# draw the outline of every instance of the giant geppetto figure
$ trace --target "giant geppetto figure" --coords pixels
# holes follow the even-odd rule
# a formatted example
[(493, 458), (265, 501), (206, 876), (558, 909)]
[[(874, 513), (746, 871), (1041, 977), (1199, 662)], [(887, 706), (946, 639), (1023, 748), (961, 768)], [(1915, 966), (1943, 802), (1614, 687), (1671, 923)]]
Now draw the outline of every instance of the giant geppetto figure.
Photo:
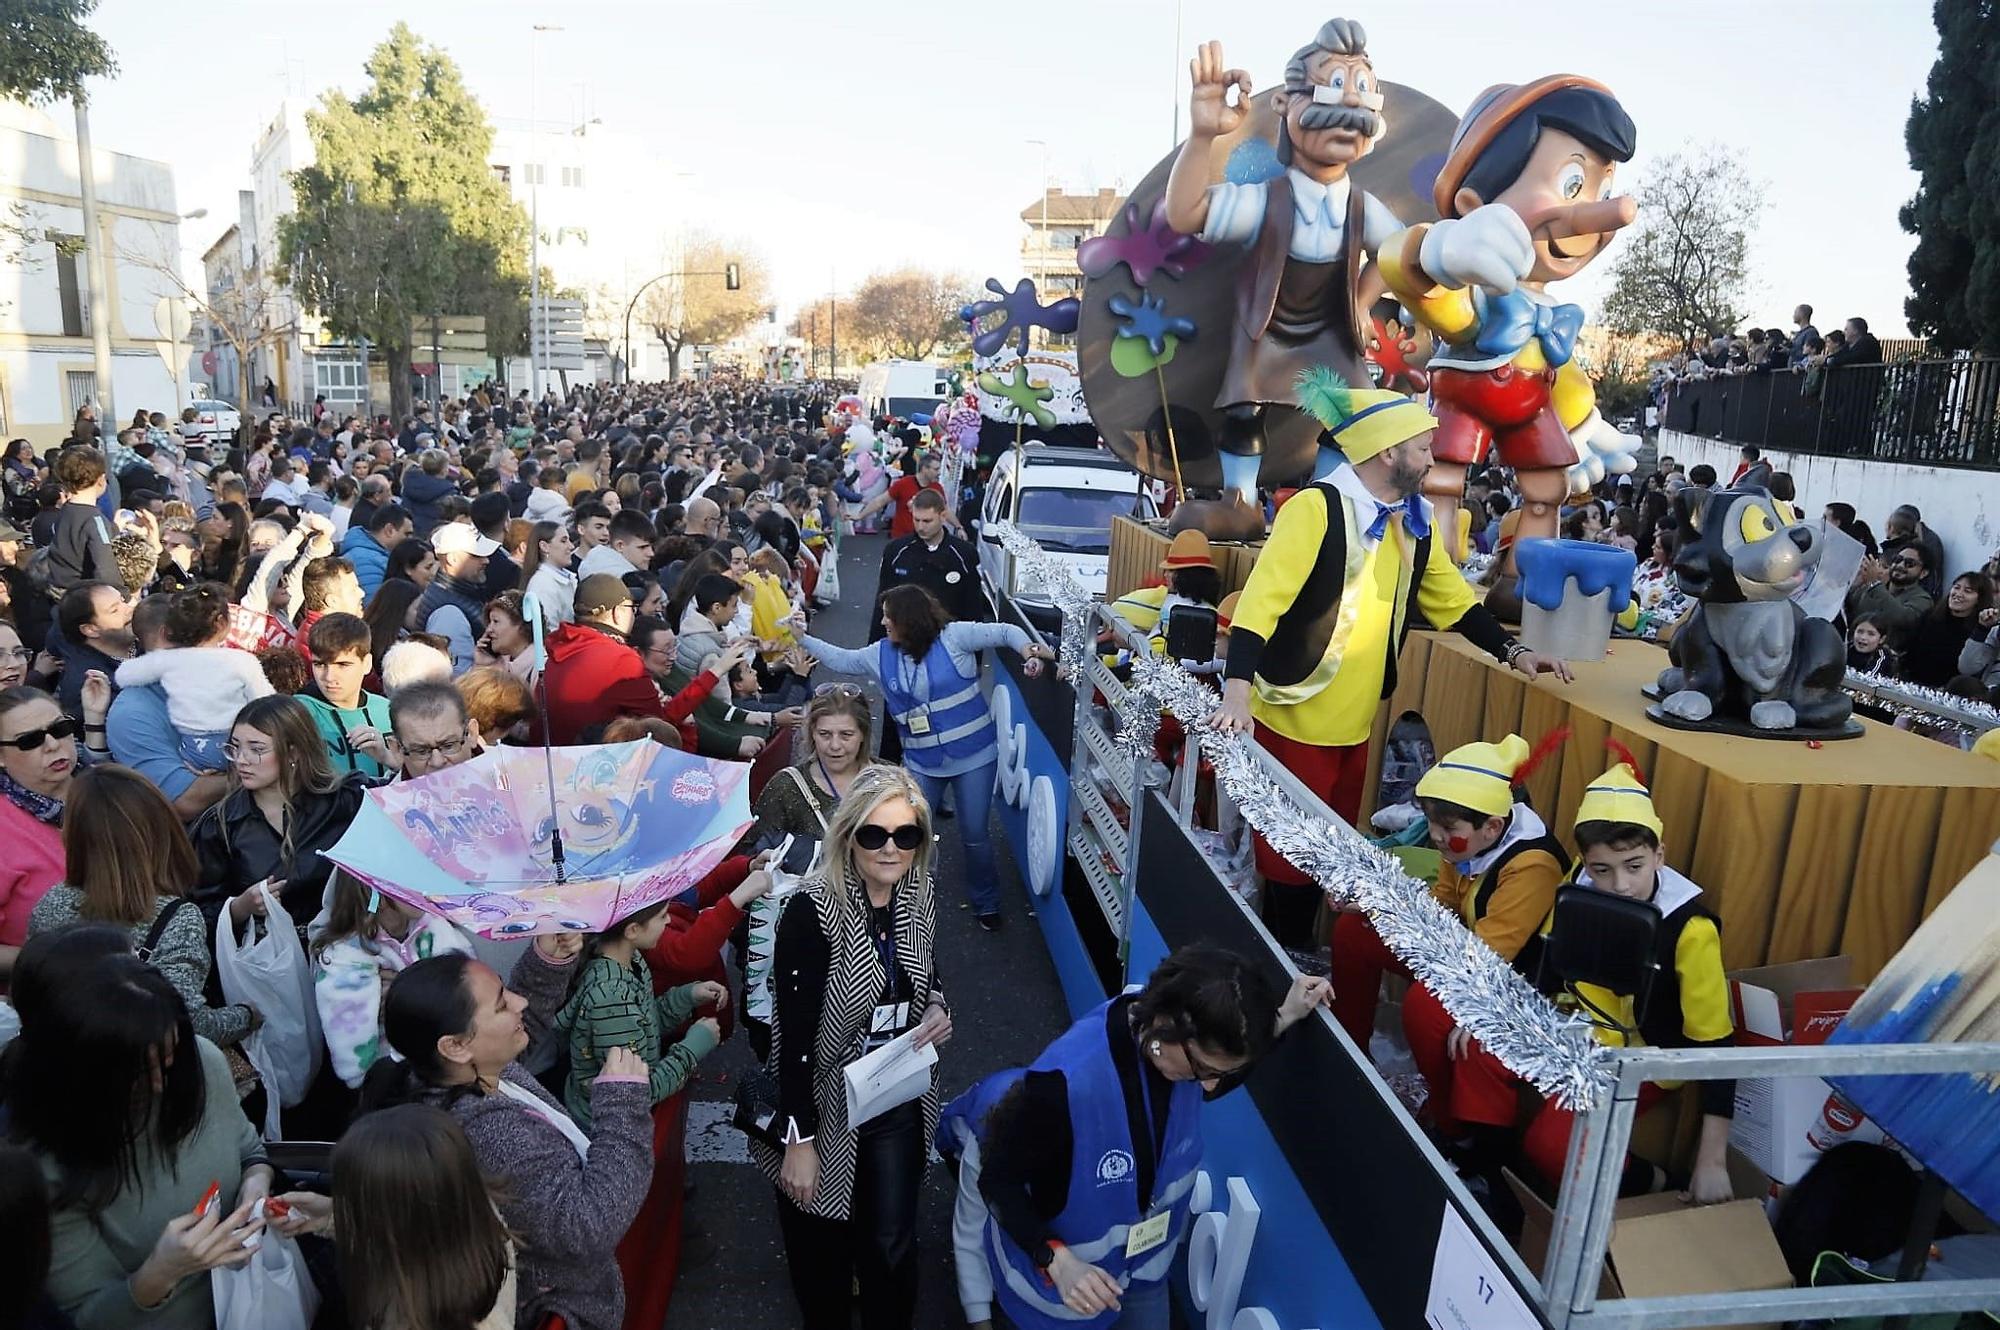
[(1403, 228), (1386, 206), (1348, 180), (1349, 167), (1372, 150), (1385, 131), (1384, 100), (1359, 22), (1336, 17), (1292, 56), (1270, 104), (1284, 123), (1275, 148), (1284, 172), (1263, 180), (1209, 182), (1210, 156), (1216, 141), (1242, 130), (1250, 113), (1251, 82), (1244, 70), (1226, 68), (1219, 42), (1206, 42), (1191, 63), (1190, 134), (1178, 153), (1164, 194), (1165, 220), (1174, 230), (1209, 243), (1252, 246), (1251, 259), (1243, 265), (1222, 386), (1215, 402), (1223, 417), (1217, 444), (1223, 480), (1223, 499), (1184, 504), (1177, 526), (1197, 526), (1213, 538), (1255, 540), (1265, 533), (1256, 491), (1270, 410), (1292, 410), (1298, 375), (1311, 368), (1329, 368), (1351, 384), (1366, 384), (1362, 255), (1372, 255)]
[[(1630, 472), (1638, 441), (1615, 430), (1596, 409), (1593, 386), (1574, 356), (1584, 311), (1549, 296), (1547, 286), (1586, 268), (1637, 215), (1634, 199), (1615, 194), (1615, 169), (1634, 154), (1634, 123), (1606, 87), (1581, 76), (1563, 74), (1485, 90), (1461, 118), (1433, 191), (1441, 221), (1417, 225), (1386, 241), (1375, 257), (1389, 288), (1438, 339), (1427, 369), (1438, 427), (1433, 468), (1424, 486), (1455, 557), (1464, 556), (1456, 513), (1468, 465), (1489, 460), (1515, 468), (1525, 503), (1517, 538), (1554, 537), (1562, 499), (1613, 472)], [(1496, 589), (1503, 604), (1512, 599), (1513, 565), (1509, 558)]]

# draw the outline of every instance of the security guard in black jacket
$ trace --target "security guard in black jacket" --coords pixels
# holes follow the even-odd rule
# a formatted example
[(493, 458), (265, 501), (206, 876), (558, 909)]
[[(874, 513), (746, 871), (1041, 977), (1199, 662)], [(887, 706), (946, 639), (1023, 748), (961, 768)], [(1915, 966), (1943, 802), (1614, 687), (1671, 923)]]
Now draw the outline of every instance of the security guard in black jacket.
[[(936, 491), (920, 491), (912, 500), (914, 534), (892, 541), (884, 551), (878, 582), (878, 596), (899, 585), (914, 584), (931, 591), (953, 620), (983, 622), (994, 620), (994, 611), (981, 585), (977, 551), (970, 542), (948, 533), (944, 527), (945, 501)], [(871, 641), (881, 638), (879, 615), (871, 630)]]

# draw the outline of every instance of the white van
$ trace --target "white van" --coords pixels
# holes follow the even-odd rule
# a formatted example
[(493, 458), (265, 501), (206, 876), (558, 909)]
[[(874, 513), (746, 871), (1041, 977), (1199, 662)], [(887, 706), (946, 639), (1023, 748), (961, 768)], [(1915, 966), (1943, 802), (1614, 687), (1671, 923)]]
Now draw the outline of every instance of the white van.
[[(981, 508), (981, 525), (1008, 519), (1068, 566), (1072, 576), (1085, 591), (1102, 598), (1106, 582), (1112, 519), (1120, 514), (1146, 520), (1158, 515), (1149, 485), (1135, 470), (1106, 450), (1027, 444), (1017, 476), (1017, 454), (1009, 448), (996, 461)], [(1047, 600), (1034, 574), (1016, 571), (1015, 561), (994, 536), (982, 532), (978, 543), (982, 574), (991, 589), (1018, 598)]]
[(944, 370), (927, 362), (892, 360), (868, 365), (859, 379), (858, 392), (871, 416), (886, 415), (907, 418), (915, 414), (932, 414), (949, 394), (949, 383)]

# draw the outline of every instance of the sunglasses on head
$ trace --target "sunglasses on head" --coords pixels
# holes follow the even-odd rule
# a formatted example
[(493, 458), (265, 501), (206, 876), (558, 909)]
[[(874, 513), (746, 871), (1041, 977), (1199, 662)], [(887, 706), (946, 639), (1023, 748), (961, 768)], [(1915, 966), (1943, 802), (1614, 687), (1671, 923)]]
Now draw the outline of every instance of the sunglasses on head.
[(857, 685), (850, 683), (835, 682), (818, 685), (814, 690), (813, 697), (825, 696), (860, 697), (864, 696), (863, 690)]
[(857, 828), (853, 835), (854, 842), (865, 850), (879, 850), (892, 840), (898, 850), (913, 851), (922, 844), (925, 835), (919, 823), (907, 823), (893, 829), (869, 822)]
[(76, 738), (81, 732), (80, 722), (64, 716), (46, 727), (27, 731), (10, 739), (0, 740), (0, 745), (9, 746), (23, 752), (32, 752), (42, 747), (49, 738), (68, 740)]

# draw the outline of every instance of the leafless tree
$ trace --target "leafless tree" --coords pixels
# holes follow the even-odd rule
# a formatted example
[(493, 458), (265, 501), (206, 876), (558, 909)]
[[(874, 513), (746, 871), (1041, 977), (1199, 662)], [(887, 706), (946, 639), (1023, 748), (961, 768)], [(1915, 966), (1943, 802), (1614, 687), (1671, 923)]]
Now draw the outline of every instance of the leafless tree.
[(1747, 265), (1748, 238), (1763, 209), (1760, 188), (1731, 149), (1717, 145), (1691, 146), (1657, 160), (1639, 185), (1639, 221), (1621, 241), (1612, 269), (1613, 285), (1604, 303), (1605, 320), (1614, 331), (1665, 333), (1683, 347), (1733, 329), (1743, 320), (1742, 307), (1750, 292)]

